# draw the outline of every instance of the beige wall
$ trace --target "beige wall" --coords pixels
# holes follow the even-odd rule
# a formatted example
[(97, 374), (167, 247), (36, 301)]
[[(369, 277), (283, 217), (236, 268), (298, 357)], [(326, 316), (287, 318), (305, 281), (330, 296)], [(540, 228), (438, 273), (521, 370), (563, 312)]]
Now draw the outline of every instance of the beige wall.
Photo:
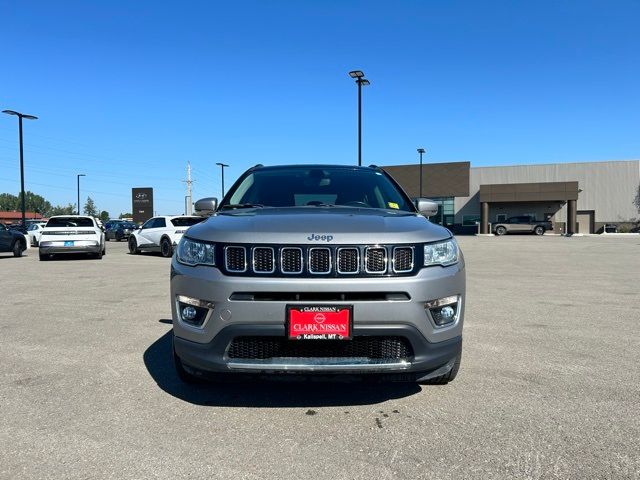
[[(593, 162), (558, 164), (485, 167), (470, 168), (470, 197), (455, 197), (456, 223), (462, 223), (462, 214), (479, 214), (480, 208), (478, 193), (481, 184), (549, 182), (578, 181), (580, 190), (576, 210), (595, 210), (595, 222), (622, 222), (634, 219), (640, 216), (632, 203), (640, 183), (640, 160), (627, 161)], [(555, 215), (555, 220), (561, 222), (566, 220), (566, 205), (562, 205)], [(546, 209), (546, 205), (540, 208)]]

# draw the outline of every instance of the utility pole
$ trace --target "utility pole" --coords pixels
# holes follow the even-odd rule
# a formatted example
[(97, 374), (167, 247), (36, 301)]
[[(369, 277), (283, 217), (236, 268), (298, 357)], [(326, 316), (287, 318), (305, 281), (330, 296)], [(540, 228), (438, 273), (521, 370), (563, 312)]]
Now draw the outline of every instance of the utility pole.
[(17, 116), (19, 119), (19, 151), (20, 167), (21, 189), (21, 210), (22, 226), (26, 227), (26, 202), (24, 186), (24, 171), (23, 148), (23, 119), (36, 120), (38, 117), (10, 110), (3, 110), (2, 113)]
[(80, 177), (82, 177), (87, 176), (84, 174), (77, 174), (77, 213), (79, 216), (81, 211), (80, 208)]
[(189, 160), (187, 163), (187, 178), (184, 182), (186, 183), (187, 193), (185, 200), (187, 200), (186, 211), (186, 215), (192, 215), (192, 208), (193, 204), (192, 197), (192, 185), (193, 181), (191, 178), (191, 168)]
[(366, 86), (370, 85), (370, 81), (364, 77), (364, 72), (357, 70), (349, 72), (350, 77), (355, 79), (355, 81), (358, 87), (358, 166), (361, 166), (362, 162), (362, 86)]
[(419, 189), (419, 196), (422, 197), (423, 193), (423, 154), (427, 151), (423, 148), (418, 148), (417, 151), (419, 153), (420, 163), (419, 176), (420, 174)]
[(224, 177), (224, 169), (225, 167), (229, 167), (229, 165), (219, 162), (215, 164), (221, 167), (221, 193), (223, 198), (225, 194)]

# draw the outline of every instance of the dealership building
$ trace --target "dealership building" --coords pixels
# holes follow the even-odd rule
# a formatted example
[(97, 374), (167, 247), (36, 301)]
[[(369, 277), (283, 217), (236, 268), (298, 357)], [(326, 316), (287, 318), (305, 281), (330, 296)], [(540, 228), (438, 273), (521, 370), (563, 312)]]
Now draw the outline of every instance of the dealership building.
[[(490, 232), (491, 224), (503, 221), (512, 216), (528, 215), (539, 220), (550, 220), (553, 224), (555, 233), (601, 233), (605, 224), (623, 225), (632, 223), (639, 215), (633, 203), (640, 184), (640, 160), (621, 161), (588, 162), (486, 167), (471, 167), (471, 162), (425, 163), (422, 168), (422, 196), (435, 200), (439, 203), (438, 215), (430, 219), (461, 233)], [(381, 167), (396, 179), (411, 197), (420, 196), (420, 165), (414, 164)]]

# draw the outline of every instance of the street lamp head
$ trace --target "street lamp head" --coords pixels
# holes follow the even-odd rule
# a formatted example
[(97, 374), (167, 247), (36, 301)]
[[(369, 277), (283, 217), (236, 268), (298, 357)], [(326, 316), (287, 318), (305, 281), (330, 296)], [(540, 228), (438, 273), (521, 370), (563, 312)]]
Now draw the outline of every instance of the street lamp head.
[(76, 176), (81, 177), (83, 177), (87, 175), (85, 174), (79, 174)]
[(423, 154), (427, 151), (423, 148), (418, 148), (417, 151), (418, 153)]
[(365, 86), (370, 85), (370, 81), (366, 79), (365, 80), (364, 78), (360, 80), (361, 85)]
[(349, 76), (353, 78), (359, 78), (364, 77), (364, 73), (362, 71), (356, 70), (355, 71), (351, 71), (349, 72)]
[(229, 165), (228, 164), (220, 163), (222, 162), (217, 162), (216, 165), (223, 167), (229, 167)]
[(27, 119), (31, 120), (35, 120), (39, 118), (37, 117), (32, 115), (26, 114), (22, 114), (22, 113), (11, 110), (3, 110), (2, 113), (18, 116)]

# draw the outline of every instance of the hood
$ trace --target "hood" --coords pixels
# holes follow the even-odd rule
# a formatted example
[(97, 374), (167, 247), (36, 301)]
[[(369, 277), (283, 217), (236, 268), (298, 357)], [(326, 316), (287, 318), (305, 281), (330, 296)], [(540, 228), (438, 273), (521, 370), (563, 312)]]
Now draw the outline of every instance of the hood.
[(237, 210), (217, 213), (206, 221), (191, 227), (185, 235), (191, 238), (224, 243), (301, 244), (378, 244), (416, 243), (436, 241), (452, 237), (447, 229), (429, 222), (424, 216), (409, 212), (337, 207), (291, 207), (289, 208), (262, 208)]

